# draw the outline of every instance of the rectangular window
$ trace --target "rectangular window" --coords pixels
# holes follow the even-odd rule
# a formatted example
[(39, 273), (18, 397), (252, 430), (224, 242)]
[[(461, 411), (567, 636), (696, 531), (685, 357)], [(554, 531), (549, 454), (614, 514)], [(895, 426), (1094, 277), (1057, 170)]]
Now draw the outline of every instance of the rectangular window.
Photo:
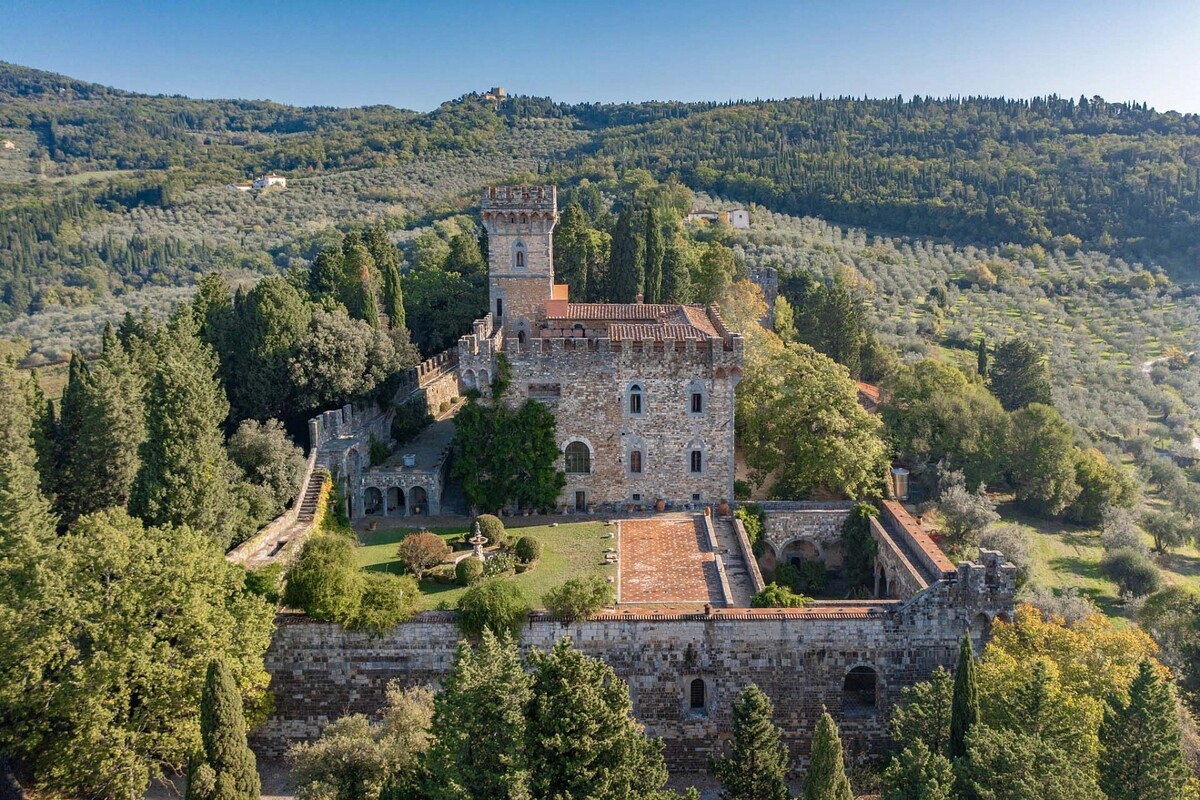
[(701, 499), (701, 495), (698, 493), (694, 493), (692, 496), (692, 501), (695, 502), (699, 502)]
[(693, 392), (691, 395), (691, 413), (698, 414), (703, 413), (703, 395), (698, 392)]
[(630, 453), (630, 473), (640, 474), (642, 471), (642, 455), (640, 451), (635, 450)]
[(703, 460), (702, 451), (698, 450), (693, 450), (690, 454), (690, 470), (693, 474), (702, 472), (703, 466)]
[(631, 393), (629, 397), (629, 408), (630, 414), (642, 414), (642, 397), (640, 393)]
[(640, 493), (634, 493), (632, 496), (632, 500), (635, 502), (639, 502), (641, 501), (641, 497)]

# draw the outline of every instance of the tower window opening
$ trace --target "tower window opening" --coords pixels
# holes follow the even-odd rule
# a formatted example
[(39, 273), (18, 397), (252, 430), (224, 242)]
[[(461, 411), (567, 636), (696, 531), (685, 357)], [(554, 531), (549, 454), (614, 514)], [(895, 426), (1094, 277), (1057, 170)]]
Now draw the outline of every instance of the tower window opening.
[(696, 678), (691, 681), (689, 689), (689, 710), (696, 712), (702, 712), (706, 710), (706, 686), (702, 679)]
[(642, 471), (642, 453), (638, 450), (633, 450), (630, 454), (630, 472), (640, 474)]
[(703, 454), (701, 450), (692, 450), (690, 454), (690, 472), (694, 474), (702, 473), (703, 469)]
[(643, 413), (643, 392), (640, 385), (634, 384), (629, 391), (628, 401), (629, 413), (632, 415), (639, 415)]

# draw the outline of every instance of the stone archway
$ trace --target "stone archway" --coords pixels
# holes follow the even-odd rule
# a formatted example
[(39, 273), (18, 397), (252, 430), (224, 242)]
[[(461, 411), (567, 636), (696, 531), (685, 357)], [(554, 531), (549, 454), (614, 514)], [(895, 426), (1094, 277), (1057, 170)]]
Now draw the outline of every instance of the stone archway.
[(415, 516), (428, 514), (427, 493), (423, 487), (418, 486), (410, 489), (408, 493), (409, 514)]
[(386, 514), (390, 515), (398, 513), (404, 515), (406, 508), (405, 504), (406, 500), (403, 490), (398, 487), (388, 487), (386, 494)]
[(809, 539), (794, 539), (785, 543), (779, 550), (778, 563), (790, 563), (795, 566), (811, 561), (824, 562), (823, 554), (819, 544)]
[(384, 513), (383, 500), (383, 494), (379, 488), (375, 487), (366, 487), (364, 491), (364, 513), (367, 515), (375, 515)]

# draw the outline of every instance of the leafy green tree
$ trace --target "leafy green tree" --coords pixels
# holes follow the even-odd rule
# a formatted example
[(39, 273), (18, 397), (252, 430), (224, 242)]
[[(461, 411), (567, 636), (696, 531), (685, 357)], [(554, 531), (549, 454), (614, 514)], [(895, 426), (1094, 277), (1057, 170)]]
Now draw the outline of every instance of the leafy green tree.
[(964, 633), (955, 670), (954, 684), (951, 707), (948, 753), (951, 758), (956, 759), (963, 757), (967, 751), (967, 738), (972, 729), (980, 723), (980, 706), (977, 673), (970, 636)]
[(1018, 500), (1051, 515), (1058, 515), (1071, 505), (1079, 495), (1080, 488), (1075, 479), (1076, 452), (1071, 428), (1052, 407), (1034, 402), (1012, 414), (1012, 426), (1010, 458), (1012, 482), (1015, 486)]
[(968, 735), (968, 755), (959, 765), (959, 792), (983, 800), (1094, 800), (1097, 796), (1094, 774), (1072, 761), (1070, 752), (1040, 737), (1016, 731), (978, 725)]
[(931, 359), (926, 359), (913, 365), (898, 367), (885, 382), (885, 399), (881, 411), (891, 440), (900, 458), (931, 491), (935, 490), (936, 466), (942, 464), (948, 469), (962, 472), (967, 485), (974, 486), (999, 480), (1007, 463), (1010, 420), (997, 400), (980, 383), (968, 380), (956, 367)]
[(1162, 581), (1161, 573), (1158, 568), (1146, 553), (1133, 549), (1123, 548), (1107, 552), (1102, 559), (1099, 568), (1100, 574), (1115, 582), (1121, 592), (1141, 597), (1154, 593), (1160, 588)]
[(510, 469), (513, 473), (514, 487), (511, 498), (518, 508), (540, 510), (553, 509), (566, 482), (565, 473), (558, 468), (558, 460), (561, 452), (556, 441), (556, 421), (552, 412), (539, 402), (529, 400), (520, 406), (513, 417), (513, 430), (517, 434)]
[(1049, 370), (1045, 356), (1035, 345), (1022, 338), (1015, 337), (1003, 340), (995, 349), (989, 373), (990, 388), (1006, 411), (1014, 411), (1033, 404), (1052, 405)]
[(788, 586), (775, 582), (766, 584), (765, 588), (751, 597), (751, 607), (758, 608), (796, 608), (803, 607), (813, 602), (812, 598), (796, 592)]
[(948, 759), (940, 753), (931, 751), (922, 741), (918, 740), (907, 746), (889, 763), (882, 776), (883, 791), (881, 800), (952, 800), (954, 796), (954, 770)]
[(1132, 508), (1139, 499), (1138, 487), (1133, 479), (1121, 466), (1111, 461), (1095, 447), (1084, 450), (1076, 449), (1075, 482), (1080, 488), (1080, 493), (1064, 513), (1066, 519), (1084, 525), (1095, 526), (1101, 523), (1105, 508)]
[(376, 800), (383, 798), (407, 796), (415, 787), (419, 774), (420, 763), (431, 742), (430, 728), (433, 710), (434, 694), (430, 688), (422, 686), (403, 689), (393, 682), (387, 688), (387, 701), (379, 722), (373, 722), (360, 713), (339, 718), (326, 727), (316, 741), (298, 743), (288, 751), (292, 781), (297, 787), (297, 796), (303, 800)]
[(219, 351), (221, 376), (229, 396), (234, 421), (249, 418), (262, 419), (290, 412), (293, 398), (291, 363), (310, 326), (312, 308), (291, 284), (278, 276), (268, 276), (248, 291), (235, 307), (234, 334), (226, 338), (226, 350)]
[(667, 778), (662, 741), (646, 738), (641, 725), (634, 721), (628, 687), (606, 662), (586, 656), (574, 647), (569, 638), (562, 638), (548, 651), (533, 650), (528, 657), (531, 692), (526, 708), (525, 750), (528, 761), (531, 787), (534, 798), (588, 797), (603, 800), (646, 797), (662, 787)]
[(471, 586), (459, 599), (457, 606), (457, 622), (464, 632), (474, 635), (482, 635), (488, 630), (501, 635), (517, 635), (530, 610), (530, 604), (524, 593), (517, 584), (499, 577), (491, 577), (483, 580)]
[(529, 800), (532, 796), (529, 789), (530, 773), (526, 751), (526, 707), (531, 697), (530, 678), (523, 669), (515, 640), (498, 638), (489, 630), (485, 630), (478, 648), (474, 650), (464, 642), (460, 644), (452, 667), (435, 699), (431, 728), (433, 742), (426, 754), (423, 796), (433, 800)]
[(469, 278), (482, 278), (486, 276), (487, 264), (477, 238), (465, 232), (461, 232), (451, 238), (445, 268), (459, 273)]
[(308, 291), (313, 300), (319, 303), (323, 300), (339, 302), (342, 294), (341, 289), (344, 273), (344, 256), (341, 247), (332, 247), (321, 250), (314, 260), (309, 274)]
[(753, 481), (760, 484), (769, 475), (777, 475), (774, 495), (786, 498), (802, 498), (818, 487), (854, 498), (878, 493), (887, 462), (878, 419), (870, 415), (858, 404), (856, 388), (844, 369), (804, 344), (779, 349), (760, 361), (748, 361), (745, 376), (737, 388), (736, 399), (738, 427)]
[(894, 708), (891, 721), (892, 739), (903, 746), (919, 742), (933, 753), (945, 756), (950, 752), (950, 736), (955, 680), (945, 668), (939, 666), (935, 668), (929, 680), (901, 690), (901, 703)]
[(995, 503), (987, 496), (984, 485), (980, 484), (974, 492), (968, 491), (961, 472), (942, 473), (942, 490), (938, 508), (943, 521), (943, 529), (952, 541), (969, 548), (978, 546), (982, 533), (986, 528), (999, 520), (1000, 516), (995, 510)]
[(587, 578), (572, 578), (548, 591), (543, 599), (543, 603), (558, 619), (571, 620), (587, 619), (615, 601), (614, 589), (603, 577), (594, 575)]
[(613, 239), (608, 272), (609, 285), (608, 300), (617, 303), (632, 303), (638, 294), (643, 292), (645, 277), (643, 258), (643, 243), (634, 228), (635, 224), (634, 214), (630, 205), (626, 204), (619, 216), (612, 235)]
[(188, 525), (209, 535), (222, 547), (228, 547), (235, 539), (246, 534), (244, 508), (230, 502), (236, 472), (226, 453), (221, 428), (230, 408), (216, 377), (216, 360), (208, 347), (199, 340), (191, 312), (177, 313), (161, 342), (157, 368), (150, 384), (147, 402), (147, 436), (141, 447), (141, 466), (134, 482), (129, 503), (130, 510), (151, 525)]
[(729, 753), (710, 760), (709, 770), (722, 782), (722, 800), (792, 800), (787, 780), (789, 770), (787, 746), (781, 741), (780, 729), (772, 722), (773, 707), (769, 697), (752, 682), (739, 695), (732, 706), (732, 736)]
[(798, 338), (793, 308), (784, 295), (778, 295), (775, 300), (772, 321), (772, 330), (786, 343), (795, 342)]
[(394, 346), (387, 335), (373, 329), (363, 321), (349, 319), (344, 312), (315, 310), (306, 333), (299, 342), (291, 363), (291, 373), (297, 394), (295, 404), (297, 410), (313, 411), (367, 397), (389, 377), (404, 366), (398, 359)]
[(691, 272), (692, 272), (687, 246), (677, 235), (667, 243), (664, 250), (661, 297), (664, 302), (677, 303), (687, 303), (692, 302)]
[(847, 580), (854, 586), (864, 586), (870, 581), (874, 573), (875, 559), (878, 547), (877, 543), (871, 534), (870, 521), (878, 515), (878, 509), (872, 504), (861, 502), (854, 505), (842, 526), (841, 539), (844, 555), (844, 569)]
[(1140, 626), (1150, 634), (1162, 649), (1161, 659), (1172, 668), (1182, 689), (1193, 694), (1200, 689), (1200, 594), (1181, 587), (1169, 587), (1149, 597), (1140, 609), (1138, 619)]
[(458, 272), (431, 266), (419, 266), (403, 275), (402, 285), (407, 322), (414, 342), (423, 354), (430, 356), (448, 348), (470, 329), (472, 322), (486, 314), (488, 296), (486, 280), (465, 276)]
[(361, 600), (363, 576), (354, 559), (354, 544), (344, 535), (321, 532), (307, 539), (296, 559), (289, 567), (285, 577), (284, 604), (290, 607), (304, 610), (311, 618), (327, 621), (346, 621), (354, 616)]
[(201, 749), (189, 763), (187, 790), (184, 800), (259, 800), (260, 784), (255, 757), (247, 743), (247, 728), (243, 713), (241, 693), (228, 667), (222, 659), (216, 658), (209, 662), (200, 704), (200, 729)]
[(696, 302), (706, 305), (718, 302), (724, 295), (731, 282), (736, 271), (736, 260), (732, 250), (719, 242), (711, 241), (706, 244), (700, 252), (691, 284), (693, 297)]
[(124, 798), (143, 795), (151, 778), (184, 767), (200, 738), (199, 709), (208, 663), (221, 658), (252, 708), (259, 710), (268, 679), (262, 663), (273, 625), (274, 609), (258, 596), (245, 590), (245, 570), (227, 562), (209, 537), (188, 527), (147, 527), (121, 510), (109, 510), (82, 517), (57, 544), (49, 565), (62, 580), (45, 588), (44, 611), (55, 621), (52, 628), (40, 631), (31, 620), (21, 639), (38, 638), (39, 649), (56, 655), (43, 663), (26, 665), (22, 701), (6, 710), (5, 747), (29, 765), (40, 786), (77, 797)]
[(665, 248), (660, 219), (656, 208), (650, 207), (645, 211), (644, 232), (643, 236), (645, 257), (645, 302), (650, 303), (658, 303), (662, 301), (663, 270), (665, 255)]
[(103, 336), (103, 350), (99, 359), (88, 366), (81, 358), (72, 360), (71, 379), (63, 394), (59, 464), (56, 470), (56, 505), (65, 526), (84, 515), (104, 508), (126, 506), (140, 464), (138, 452), (146, 437), (145, 385), (112, 328), (108, 325)]
[(264, 489), (268, 494), (273, 504), (274, 514), (283, 509), (296, 495), (305, 470), (306, 463), (302, 449), (293, 443), (278, 420), (271, 419), (264, 422), (249, 420), (243, 421), (228, 442), (228, 451), (232, 460), (244, 473), (249, 482)]
[(1160, 553), (1165, 553), (1190, 541), (1195, 538), (1195, 529), (1181, 513), (1169, 511), (1151, 511), (1143, 516), (1141, 522), (1143, 528), (1150, 534), (1154, 541), (1154, 549)]
[(565, 483), (565, 475), (559, 468), (560, 451), (556, 442), (554, 416), (540, 403), (528, 399), (516, 412), (499, 402), (487, 406), (473, 399), (456, 414), (454, 446), (459, 453), (451, 472), (463, 481), (468, 502), (474, 507), (488, 511), (497, 511), (512, 501), (522, 508), (544, 509), (553, 507)]
[(810, 756), (810, 765), (804, 777), (802, 800), (853, 800), (853, 795), (843, 761), (842, 745), (836, 724), (827, 711), (823, 711), (815, 729)]

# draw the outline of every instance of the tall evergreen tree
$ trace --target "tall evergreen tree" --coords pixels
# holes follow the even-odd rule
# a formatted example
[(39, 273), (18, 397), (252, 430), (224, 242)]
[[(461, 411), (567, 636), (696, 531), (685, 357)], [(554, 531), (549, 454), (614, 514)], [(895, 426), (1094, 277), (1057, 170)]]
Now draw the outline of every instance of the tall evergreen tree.
[(310, 269), (308, 291), (314, 301), (319, 302), (325, 299), (339, 299), (344, 269), (344, 255), (340, 247), (333, 247), (320, 250)]
[(399, 269), (399, 253), (388, 237), (386, 230), (382, 224), (378, 223), (367, 228), (365, 244), (374, 262), (382, 283), (380, 303), (382, 312), (386, 318), (388, 327), (393, 330), (406, 330), (407, 326)]
[(662, 302), (663, 271), (665, 255), (664, 242), (662, 234), (662, 228), (657, 209), (652, 206), (646, 210), (644, 227), (645, 299), (646, 303), (657, 303)]
[(235, 312), (237, 335), (226, 351), (218, 351), (220, 372), (231, 404), (233, 420), (262, 419), (281, 415), (290, 410), (293, 398), (291, 362), (308, 330), (311, 318), (311, 307), (290, 283), (278, 276), (267, 276), (252, 288), (238, 304)]
[(977, 374), (987, 381), (989, 370), (989, 356), (986, 338), (981, 336), (977, 345)]
[(65, 526), (81, 516), (105, 508), (126, 506), (140, 464), (139, 450), (146, 437), (145, 384), (109, 325), (103, 335), (103, 349), (100, 357), (88, 366), (79, 358), (80, 370), (74, 371), (62, 400), (63, 421), (56, 506)]
[(951, 800), (954, 796), (954, 774), (952, 765), (944, 755), (930, 751), (923, 741), (917, 740), (895, 756), (883, 774), (883, 800)]
[(844, 766), (842, 745), (836, 724), (828, 712), (824, 710), (817, 724), (814, 734), (810, 756), (810, 764), (803, 781), (803, 800), (853, 800), (853, 793)]
[(523, 669), (515, 641), (497, 638), (490, 630), (485, 630), (478, 648), (474, 650), (465, 642), (460, 643), (453, 666), (435, 700), (431, 731), (435, 740), (425, 757), (426, 778), (422, 796), (431, 800), (526, 800), (530, 799), (529, 772), (525, 749), (526, 736), (525, 707), (530, 697), (530, 679)]
[(1101, 788), (1110, 800), (1181, 800), (1189, 783), (1189, 770), (1183, 756), (1176, 704), (1169, 685), (1158, 676), (1152, 664), (1144, 659), (1130, 687), (1128, 701), (1116, 696), (1110, 700), (1100, 729), (1101, 755), (1099, 766)]
[(221, 427), (230, 411), (228, 402), (215, 376), (217, 365), (211, 350), (199, 340), (193, 315), (187, 311), (176, 313), (159, 345), (158, 365), (151, 382), (147, 399), (147, 438), (141, 449), (141, 464), (130, 498), (130, 511), (151, 524), (191, 525), (227, 548), (243, 523), (237, 505), (231, 501), (230, 477), (235, 472), (224, 448)]
[(787, 781), (788, 768), (788, 749), (780, 738), (780, 730), (772, 721), (773, 708), (769, 697), (752, 682), (741, 693), (732, 706), (732, 738), (729, 754), (710, 760), (710, 771), (722, 782), (722, 800), (790, 800), (791, 796)]
[(549, 651), (533, 651), (529, 657), (532, 693), (526, 708), (526, 748), (533, 797), (547, 799), (585, 796), (597, 800), (620, 800), (645, 797), (661, 788), (667, 778), (661, 741), (648, 739), (633, 717), (628, 687), (605, 661), (585, 656), (564, 637)]
[(634, 214), (630, 205), (626, 203), (619, 216), (613, 232), (613, 239), (609, 267), (609, 301), (616, 303), (633, 303), (638, 294), (643, 292), (645, 276), (642, 260), (642, 245), (635, 228)]
[(209, 662), (200, 704), (200, 729), (202, 748), (190, 762), (187, 790), (184, 800), (259, 800), (260, 784), (255, 757), (247, 743), (247, 729), (243, 713), (241, 694), (225, 660), (217, 658)]
[(989, 384), (992, 391), (1000, 401), (1005, 410), (1014, 411), (1035, 403), (1050, 405), (1052, 401), (1051, 387), (1048, 364), (1045, 356), (1038, 347), (1023, 338), (1015, 337), (1004, 340), (995, 348), (989, 373)]
[(967, 752), (966, 738), (972, 727), (980, 722), (980, 707), (977, 674), (970, 637), (968, 633), (963, 636), (955, 672), (954, 692), (952, 702), (949, 749), (951, 760), (963, 757)]
[(351, 317), (365, 321), (375, 329), (379, 328), (378, 305), (375, 299), (375, 289), (376, 279), (374, 262), (369, 251), (363, 244), (355, 242), (351, 237), (357, 234), (348, 234), (342, 246), (344, 256), (342, 280), (340, 288), (342, 302)]
[(554, 246), (555, 275), (557, 280), (569, 286), (569, 296), (580, 301), (588, 298), (589, 284), (588, 267), (591, 254), (591, 230), (588, 218), (582, 207), (576, 202), (572, 202), (567, 205), (553, 234)]
[[(16, 370), (9, 361), (0, 358), (0, 592), (18, 588), (20, 582), (7, 582), (6, 578), (33, 566), (36, 560), (33, 556), (52, 541), (55, 527), (50, 505), (41, 492), (39, 477), (36, 467), (37, 457), (33, 444), (33, 411), (27, 406), (27, 395)], [(4, 607), (7, 597), (0, 594), (0, 607)]]
[(665, 247), (663, 261), (663, 276), (661, 290), (662, 301), (673, 303), (688, 303), (692, 302), (691, 269), (687, 256), (686, 245), (677, 238), (669, 242)]

